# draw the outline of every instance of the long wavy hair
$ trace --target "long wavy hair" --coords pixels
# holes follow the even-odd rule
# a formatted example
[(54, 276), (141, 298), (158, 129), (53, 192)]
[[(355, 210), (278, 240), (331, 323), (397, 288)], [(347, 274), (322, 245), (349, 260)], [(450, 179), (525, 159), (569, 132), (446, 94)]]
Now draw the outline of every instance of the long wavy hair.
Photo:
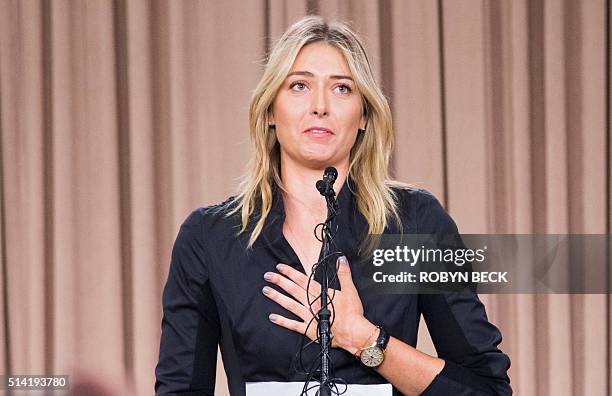
[(306, 16), (292, 25), (275, 44), (268, 55), (263, 75), (251, 97), (249, 111), (249, 123), (250, 137), (254, 147), (254, 152), (239, 188), (238, 194), (230, 201), (233, 205), (227, 216), (240, 212), (242, 225), (239, 234), (246, 230), (252, 214), (259, 204), (261, 213), (252, 229), (247, 248), (251, 247), (260, 234), (272, 206), (274, 184), (285, 191), (280, 175), (280, 146), (275, 132), (269, 125), (271, 107), (277, 94), (302, 47), (315, 42), (324, 42), (337, 48), (343, 53), (362, 99), (363, 111), (367, 119), (365, 133), (359, 133), (356, 141), (350, 152), (348, 175), (357, 187), (356, 195), (357, 207), (369, 224), (369, 234), (382, 234), (392, 217), (401, 229), (396, 193), (391, 188), (407, 188), (411, 186), (390, 179), (388, 167), (393, 145), (393, 133), (391, 112), (387, 100), (375, 79), (368, 57), (361, 40), (348, 24), (336, 21), (326, 22), (321, 16)]

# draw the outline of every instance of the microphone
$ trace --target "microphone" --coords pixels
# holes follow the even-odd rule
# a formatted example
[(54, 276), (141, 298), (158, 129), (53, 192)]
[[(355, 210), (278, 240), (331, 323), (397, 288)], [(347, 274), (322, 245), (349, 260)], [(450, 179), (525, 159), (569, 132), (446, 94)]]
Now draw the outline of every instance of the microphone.
[(332, 167), (327, 167), (324, 172), (323, 179), (325, 180), (329, 180), (330, 183), (333, 184), (337, 178), (338, 174), (336, 168)]
[(319, 382), (319, 392), (316, 393), (321, 396), (331, 396), (337, 379), (332, 378), (330, 357), (329, 352), (331, 345), (331, 312), (327, 304), (331, 299), (328, 293), (329, 277), (335, 278), (334, 274), (336, 270), (334, 263), (330, 263), (333, 239), (332, 226), (333, 219), (339, 214), (338, 205), (336, 201), (333, 185), (337, 178), (338, 173), (335, 167), (327, 167), (324, 172), (323, 179), (316, 182), (316, 189), (325, 197), (328, 211), (327, 218), (323, 224), (321, 241), (322, 241), (323, 258), (320, 263), (322, 268), (321, 293), (319, 297), (321, 305), (317, 316), (318, 326), (318, 334), (320, 342), (321, 351), (320, 355), (321, 363), (321, 374)]
[(333, 189), (333, 185), (337, 178), (338, 174), (336, 168), (332, 167), (327, 167), (324, 172), (323, 179), (317, 181), (316, 186), (317, 190), (325, 197), (332, 197), (336, 194)]

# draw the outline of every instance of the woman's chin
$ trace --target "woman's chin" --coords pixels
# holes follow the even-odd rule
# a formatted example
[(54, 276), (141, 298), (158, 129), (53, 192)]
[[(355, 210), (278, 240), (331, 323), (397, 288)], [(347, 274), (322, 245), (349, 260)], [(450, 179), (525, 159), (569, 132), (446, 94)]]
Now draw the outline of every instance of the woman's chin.
[(302, 162), (304, 166), (310, 169), (322, 169), (328, 166), (332, 166), (337, 160), (332, 156), (320, 156), (318, 157), (313, 157), (305, 159)]

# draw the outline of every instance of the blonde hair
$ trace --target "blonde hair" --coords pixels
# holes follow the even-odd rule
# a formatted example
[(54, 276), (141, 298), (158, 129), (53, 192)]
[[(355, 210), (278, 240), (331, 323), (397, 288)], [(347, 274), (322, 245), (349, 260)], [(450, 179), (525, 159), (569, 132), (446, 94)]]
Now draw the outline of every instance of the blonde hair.
[(401, 230), (401, 223), (398, 212), (397, 197), (391, 187), (406, 188), (411, 186), (390, 179), (388, 169), (393, 143), (392, 119), (388, 102), (376, 81), (365, 50), (360, 39), (347, 24), (340, 22), (327, 22), (319, 16), (306, 16), (292, 25), (275, 44), (269, 53), (262, 78), (252, 94), (249, 111), (249, 127), (251, 140), (254, 145), (254, 154), (236, 196), (231, 202), (236, 204), (227, 216), (240, 212), (242, 226), (239, 233), (244, 232), (256, 207), (260, 205), (261, 214), (252, 230), (248, 245), (249, 249), (260, 234), (272, 206), (273, 194), (273, 183), (284, 190), (280, 175), (280, 147), (275, 133), (269, 126), (270, 109), (278, 91), (282, 85), (302, 47), (315, 42), (324, 42), (339, 49), (345, 57), (357, 87), (363, 98), (363, 110), (367, 121), (365, 133), (359, 133), (356, 141), (350, 152), (348, 176), (356, 183), (357, 207), (369, 223), (369, 234), (382, 234), (390, 217), (394, 218)]

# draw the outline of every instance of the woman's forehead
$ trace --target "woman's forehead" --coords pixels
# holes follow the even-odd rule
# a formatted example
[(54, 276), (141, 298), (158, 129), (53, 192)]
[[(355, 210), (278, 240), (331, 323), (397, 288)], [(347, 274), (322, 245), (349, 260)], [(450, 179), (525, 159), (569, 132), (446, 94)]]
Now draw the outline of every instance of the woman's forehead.
[(303, 47), (298, 54), (288, 74), (299, 72), (306, 72), (316, 76), (351, 76), (350, 69), (342, 51), (335, 46), (322, 42), (315, 42), (307, 45)]

